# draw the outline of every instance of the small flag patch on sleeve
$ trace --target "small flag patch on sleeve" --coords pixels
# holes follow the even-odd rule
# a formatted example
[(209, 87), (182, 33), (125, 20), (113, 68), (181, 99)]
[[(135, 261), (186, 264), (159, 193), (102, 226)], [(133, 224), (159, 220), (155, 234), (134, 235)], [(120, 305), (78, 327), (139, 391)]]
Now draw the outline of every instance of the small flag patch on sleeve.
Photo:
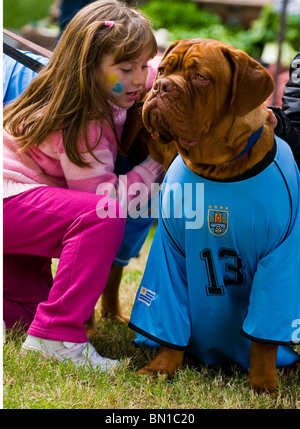
[(143, 302), (148, 306), (150, 306), (151, 302), (152, 302), (156, 295), (156, 293), (144, 287), (141, 287), (141, 289), (139, 293), (138, 300)]

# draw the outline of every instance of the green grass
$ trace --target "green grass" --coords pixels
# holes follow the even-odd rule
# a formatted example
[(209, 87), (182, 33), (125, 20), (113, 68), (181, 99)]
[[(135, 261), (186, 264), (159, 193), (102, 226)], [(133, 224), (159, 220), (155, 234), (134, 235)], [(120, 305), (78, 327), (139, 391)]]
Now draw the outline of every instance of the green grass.
[[(3, 408), (9, 409), (156, 409), (300, 409), (299, 370), (288, 373), (279, 371), (281, 383), (278, 398), (264, 394), (258, 395), (248, 388), (247, 375), (235, 366), (226, 371), (218, 367), (212, 368), (194, 366), (193, 362), (187, 360), (184, 369), (178, 372), (170, 382), (164, 375), (153, 378), (137, 374), (136, 370), (148, 362), (153, 356), (149, 350), (135, 348), (132, 343), (135, 333), (122, 323), (101, 319), (98, 314), (98, 327), (102, 334), (102, 338), (95, 338), (91, 341), (100, 354), (120, 360), (121, 365), (109, 373), (100, 373), (94, 370), (79, 369), (70, 364), (58, 364), (50, 360), (45, 360), (34, 353), (28, 353), (24, 356), (20, 356), (20, 348), (27, 335), (23, 332), (7, 331), (3, 348)], [(141, 279), (153, 234), (152, 230), (138, 258), (133, 259), (123, 274), (121, 289), (122, 311), (129, 315)]]
[(276, 398), (265, 394), (257, 395), (248, 388), (247, 376), (234, 366), (231, 373), (226, 372), (219, 368), (211, 368), (204, 367), (199, 370), (187, 366), (175, 375), (171, 382), (164, 376), (152, 378), (136, 374), (136, 369), (151, 358), (151, 352), (136, 349), (131, 343), (133, 336), (127, 327), (117, 323), (107, 322), (100, 325), (104, 332), (102, 340), (97, 339), (93, 343), (97, 350), (113, 358), (120, 358), (122, 365), (108, 373), (99, 373), (93, 370), (76, 369), (72, 364), (57, 364), (53, 361), (45, 360), (33, 353), (28, 353), (24, 356), (20, 356), (20, 347), (26, 336), (8, 331), (4, 349), (4, 372), (3, 403), (5, 409), (199, 409), (300, 409), (299, 373), (284, 374), (280, 372), (281, 380), (280, 393), (285, 394)]
[(49, 10), (53, 3), (53, 0), (3, 0), (3, 24), (4, 28), (16, 30), (31, 22), (46, 18), (49, 14)]

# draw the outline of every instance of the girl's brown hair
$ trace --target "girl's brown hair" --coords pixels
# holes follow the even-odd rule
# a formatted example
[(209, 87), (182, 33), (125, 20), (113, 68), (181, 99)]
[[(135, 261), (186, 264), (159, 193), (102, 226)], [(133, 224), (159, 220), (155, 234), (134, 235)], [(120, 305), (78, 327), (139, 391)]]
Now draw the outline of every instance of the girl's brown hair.
[[(104, 55), (114, 53), (115, 64), (122, 62), (136, 59), (144, 52), (149, 54), (149, 58), (153, 57), (157, 51), (156, 41), (153, 34), (150, 21), (138, 12), (130, 8), (120, 1), (116, 0), (100, 1), (93, 2), (79, 11), (64, 30), (49, 62), (39, 73), (20, 97), (13, 103), (6, 106), (3, 112), (5, 128), (14, 136), (24, 150), (33, 145), (40, 145), (50, 133), (58, 130), (62, 130), (64, 148), (69, 159), (78, 166), (87, 166), (81, 156), (76, 144), (79, 133), (83, 133), (88, 153), (93, 154), (87, 138), (87, 125), (90, 120), (95, 120), (101, 124), (104, 120), (108, 122), (114, 131), (113, 114), (111, 105), (99, 86), (99, 66)], [(116, 22), (112, 28), (105, 25), (107, 20)]]

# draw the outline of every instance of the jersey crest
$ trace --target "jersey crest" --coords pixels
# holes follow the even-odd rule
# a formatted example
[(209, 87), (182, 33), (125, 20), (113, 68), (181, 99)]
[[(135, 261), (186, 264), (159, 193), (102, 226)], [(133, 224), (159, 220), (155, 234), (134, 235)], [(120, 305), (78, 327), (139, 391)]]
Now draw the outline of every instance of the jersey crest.
[(228, 218), (229, 214), (227, 206), (224, 211), (222, 205), (219, 209), (218, 206), (209, 206), (208, 215), (208, 224), (209, 230), (213, 235), (220, 236), (224, 235), (227, 232), (228, 228)]

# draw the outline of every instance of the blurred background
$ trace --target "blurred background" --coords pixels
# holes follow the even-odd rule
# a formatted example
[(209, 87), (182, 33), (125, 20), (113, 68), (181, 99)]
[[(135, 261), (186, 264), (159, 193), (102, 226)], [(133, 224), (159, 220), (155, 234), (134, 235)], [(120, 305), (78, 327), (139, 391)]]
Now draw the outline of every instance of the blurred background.
[[(281, 89), (288, 79), (288, 68), (293, 58), (299, 50), (300, 44), (300, 0), (145, 0), (143, 1), (127, 1), (127, 3), (142, 10), (151, 20), (153, 24), (160, 51), (164, 51), (170, 43), (178, 39), (193, 38), (208, 38), (220, 40), (246, 52), (265, 66), (273, 76), (276, 82), (277, 96), (270, 104), (281, 105)], [(76, 8), (76, 3), (82, 6), (92, 1), (60, 0), (3, 0), (3, 27), (35, 43), (53, 51), (57, 39), (65, 24)]]

